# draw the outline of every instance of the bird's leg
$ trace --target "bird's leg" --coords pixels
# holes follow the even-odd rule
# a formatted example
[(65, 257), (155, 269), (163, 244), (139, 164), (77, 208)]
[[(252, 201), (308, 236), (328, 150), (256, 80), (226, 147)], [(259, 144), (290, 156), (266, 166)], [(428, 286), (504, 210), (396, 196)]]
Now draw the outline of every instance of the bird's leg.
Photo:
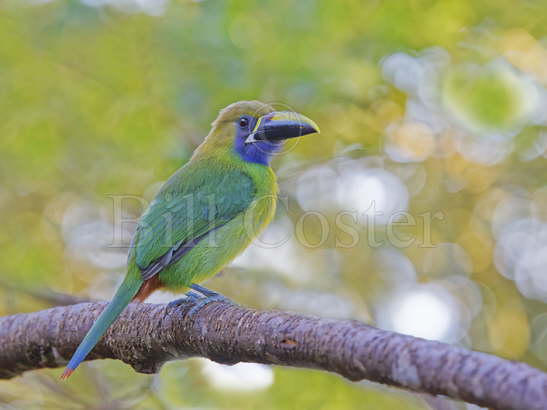
[(214, 291), (208, 289), (197, 284), (193, 284), (189, 287), (195, 291), (190, 293), (194, 293), (199, 292), (203, 297), (198, 299), (193, 307), (190, 309), (189, 314), (191, 316), (198, 312), (201, 308), (212, 302), (221, 302), (230, 304), (235, 305), (235, 303), (226, 297)]
[(192, 290), (186, 293), (184, 298), (178, 299), (173, 301), (168, 304), (168, 308), (179, 306), (186, 303), (192, 302), (194, 305), (187, 314), (192, 316), (209, 303), (216, 302), (221, 302), (236, 305), (233, 301), (218, 293), (196, 284), (193, 284), (189, 286)]
[(200, 285), (196, 284), (192, 284), (191, 286), (190, 284), (190, 288), (197, 292), (198, 292), (206, 297), (212, 297), (216, 298), (221, 297), (217, 300), (224, 300), (230, 302), (228, 303), (233, 303), (227, 298), (219, 293), (206, 288)]
[(172, 301), (168, 303), (167, 308), (169, 309), (184, 305), (184, 304), (194, 302), (198, 300), (202, 297), (201, 295), (195, 292), (191, 291), (185, 293), (185, 296), (181, 298)]

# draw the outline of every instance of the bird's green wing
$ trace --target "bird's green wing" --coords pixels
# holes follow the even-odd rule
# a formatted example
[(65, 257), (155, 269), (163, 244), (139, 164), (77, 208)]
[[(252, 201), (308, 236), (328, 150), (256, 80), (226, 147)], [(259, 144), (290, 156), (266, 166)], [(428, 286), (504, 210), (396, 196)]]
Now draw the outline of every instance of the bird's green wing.
[(136, 263), (141, 270), (144, 280), (149, 279), (180, 258), (210, 232), (222, 226), (247, 209), (253, 201), (255, 194), (255, 186), (250, 176), (242, 171), (233, 169), (218, 170), (213, 166), (184, 167), (174, 174), (161, 190), (140, 219), (133, 242), (130, 258), (134, 256)]

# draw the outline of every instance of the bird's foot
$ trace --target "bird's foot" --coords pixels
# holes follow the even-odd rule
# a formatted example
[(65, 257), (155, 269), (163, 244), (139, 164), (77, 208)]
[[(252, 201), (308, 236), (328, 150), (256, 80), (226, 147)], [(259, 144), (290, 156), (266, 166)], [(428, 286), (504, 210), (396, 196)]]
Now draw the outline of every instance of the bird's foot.
[(187, 292), (184, 297), (180, 298), (179, 298), (168, 303), (167, 308), (168, 310), (190, 303), (197, 301), (200, 297), (199, 295), (193, 292)]
[(214, 302), (221, 302), (233, 305), (235, 305), (235, 302), (217, 292), (208, 289), (197, 284), (193, 284), (189, 287), (194, 290), (189, 292), (195, 301), (194, 306), (190, 310), (188, 314), (191, 316), (198, 312), (202, 308), (208, 304)]
[(194, 304), (188, 313), (189, 316), (193, 316), (202, 308), (208, 304), (214, 302), (221, 302), (235, 305), (235, 303), (226, 297), (218, 293), (196, 284), (193, 284), (189, 286), (192, 290), (186, 293), (184, 298), (181, 298), (173, 301), (168, 304), (168, 309), (171, 308), (180, 306), (184, 304), (190, 303)]

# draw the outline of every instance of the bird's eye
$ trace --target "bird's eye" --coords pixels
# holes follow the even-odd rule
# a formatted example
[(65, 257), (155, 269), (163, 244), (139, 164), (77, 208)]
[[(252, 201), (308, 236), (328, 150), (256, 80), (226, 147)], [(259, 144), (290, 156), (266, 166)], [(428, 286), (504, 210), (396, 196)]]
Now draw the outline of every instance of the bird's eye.
[(239, 126), (243, 128), (243, 127), (247, 127), (249, 123), (249, 120), (245, 117), (241, 117), (239, 120)]

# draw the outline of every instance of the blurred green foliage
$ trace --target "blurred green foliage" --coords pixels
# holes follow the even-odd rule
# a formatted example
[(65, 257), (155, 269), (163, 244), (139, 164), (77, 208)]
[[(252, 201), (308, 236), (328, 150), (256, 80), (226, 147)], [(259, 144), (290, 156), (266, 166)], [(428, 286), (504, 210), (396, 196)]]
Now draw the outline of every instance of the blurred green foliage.
[[(123, 249), (107, 249), (109, 224), (113, 222), (112, 195), (131, 195), (150, 199), (160, 183), (185, 162), (206, 133), (220, 108), (240, 99), (258, 99), (302, 112), (319, 122), (321, 137), (304, 139), (274, 161), (289, 208), (278, 217), (282, 232), (294, 232), (300, 217), (316, 203), (331, 224), (338, 211), (378, 201), (415, 216), (440, 211), (443, 217), (430, 223), (396, 227), (398, 235), (419, 238), (413, 246), (368, 246), (370, 223), (356, 228), (364, 240), (349, 248), (336, 245), (352, 238), (331, 230), (324, 244), (311, 250), (295, 242), (288, 251), (269, 249), (246, 265), (244, 260), (207, 285), (244, 304), (369, 321), (394, 330), (416, 332), (415, 323), (439, 320), (451, 330), (437, 338), (526, 362), (547, 370), (546, 275), (536, 272), (546, 256), (543, 225), (547, 220), (545, 87), (547, 83), (546, 2), (505, 0), (299, 1), (29, 1), (3, 1), (0, 8), (0, 200), (2, 228), (0, 232), (1, 284), (0, 315), (46, 308), (49, 302), (25, 294), (25, 289), (47, 289), (97, 298), (108, 298), (123, 274)], [(332, 375), (306, 370), (275, 368), (272, 384), (244, 392), (216, 388), (198, 360), (171, 364), (157, 377), (138, 375), (121, 363), (107, 362), (88, 365), (68, 384), (57, 383), (57, 371), (40, 371), (0, 384), (0, 408), (131, 408), (154, 409), (192, 407), (259, 409), (428, 408), (421, 396), (365, 384), (352, 384)], [(428, 294), (455, 301), (438, 317), (400, 315), (401, 308), (429, 300), (404, 297)], [(311, 218), (306, 223), (306, 240), (316, 243), (323, 233), (321, 224)], [(139, 200), (128, 200), (124, 212), (135, 217), (143, 210)], [(389, 237), (384, 224), (371, 229), (380, 238)], [(514, 222), (522, 223), (508, 233), (503, 230)], [(335, 194), (334, 186), (348, 188)]]

